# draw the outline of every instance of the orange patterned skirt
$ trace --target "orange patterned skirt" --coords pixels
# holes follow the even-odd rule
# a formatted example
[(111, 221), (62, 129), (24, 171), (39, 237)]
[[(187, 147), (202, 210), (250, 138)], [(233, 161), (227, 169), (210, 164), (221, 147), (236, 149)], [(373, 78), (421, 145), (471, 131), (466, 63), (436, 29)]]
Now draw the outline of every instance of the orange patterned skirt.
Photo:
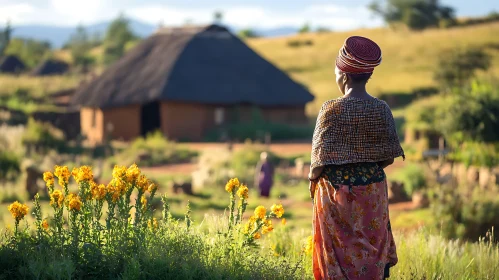
[(322, 175), (315, 184), (313, 214), (314, 245), (313, 250), (313, 271), (315, 279), (383, 279), (388, 276), (389, 268), (398, 262), (396, 248), (391, 230), (389, 218), (388, 201), (386, 178), (382, 176), (382, 181), (373, 182), (363, 185), (332, 184), (327, 175)]

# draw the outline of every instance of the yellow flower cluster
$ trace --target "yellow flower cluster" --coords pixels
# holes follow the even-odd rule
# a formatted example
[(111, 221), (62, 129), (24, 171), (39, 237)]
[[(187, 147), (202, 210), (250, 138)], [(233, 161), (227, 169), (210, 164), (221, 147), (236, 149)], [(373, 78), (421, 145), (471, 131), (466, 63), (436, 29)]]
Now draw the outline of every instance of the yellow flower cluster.
[(136, 185), (138, 189), (145, 193), (146, 191), (147, 193), (148, 189), (150, 182), (146, 176), (142, 174), (136, 179)]
[(148, 189), (150, 193), (152, 193), (157, 190), (158, 186), (153, 182), (151, 182)]
[(121, 166), (115, 165), (113, 169), (112, 174), (113, 178), (120, 179), (124, 179), (125, 175), (126, 177), (127, 168), (125, 166)]
[(15, 202), (8, 206), (8, 209), (11, 214), (16, 221), (19, 221), (24, 218), (25, 215), (27, 215), (29, 209), (27, 206), (27, 205), (19, 203), (20, 202), (16, 201)]
[(284, 213), (284, 210), (282, 204), (277, 204), (279, 205), (274, 204), (271, 208), (272, 213), (274, 213), (275, 214), (277, 218), (281, 218)]
[(93, 181), (93, 174), (90, 166), (82, 166), (79, 168), (73, 168), (72, 173), (73, 176), (77, 183), (78, 183), (85, 181), (89, 181), (87, 182)]
[(238, 190), (237, 193), (238, 196), (242, 199), (248, 199), (248, 195), (249, 191), (247, 186), (245, 185), (241, 185)]
[(43, 173), (43, 179), (46, 183), (46, 186), (49, 187), (53, 186), (54, 184), (54, 176), (50, 171), (49, 173), (48, 171)]
[(46, 221), (48, 220), (43, 220), (42, 225), (42, 227), (46, 230), (48, 230), (49, 226), (48, 222)]
[(75, 194), (70, 194), (68, 197), (68, 204), (69, 210), (80, 211), (82, 204), (82, 202), (79, 196)]
[(245, 226), (244, 233), (248, 233), (253, 231), (255, 227), (256, 219), (256, 217), (255, 216), (251, 216), (249, 219), (248, 223)]
[(239, 182), (238, 178), (233, 178), (232, 180), (231, 178), (227, 184), (226, 183), (225, 190), (230, 193), (232, 192), (234, 188), (236, 188), (240, 186), (240, 182)]
[(150, 229), (154, 229), (154, 230), (158, 228), (158, 222), (156, 218), (153, 218), (151, 222), (151, 220), (148, 220), (148, 226)]
[(146, 199), (145, 195), (142, 195), (141, 199), (142, 209), (144, 212), (147, 208), (147, 197)]
[(125, 175), (129, 183), (132, 183), (138, 179), (141, 172), (137, 165), (134, 163), (126, 170)]
[(62, 205), (64, 201), (64, 197), (63, 193), (59, 190), (54, 190), (50, 195), (50, 205), (53, 206), (60, 208)]
[(261, 234), (258, 232), (256, 232), (253, 236), (254, 239), (260, 239), (261, 238)]
[(314, 243), (313, 240), (313, 236), (309, 236), (307, 239), (307, 243), (304, 250), (307, 255), (311, 255), (313, 251), (313, 247)]
[(106, 192), (110, 195), (112, 202), (116, 202), (126, 191), (126, 187), (125, 183), (121, 180), (119, 179), (113, 178), (106, 188)]
[(107, 193), (106, 186), (102, 184), (98, 185), (94, 182), (93, 183), (92, 181), (90, 191), (91, 189), (92, 198), (96, 200), (101, 200), (105, 199)]
[(259, 219), (264, 219), (266, 215), (266, 210), (264, 206), (258, 206), (255, 210), (254, 212), (255, 216)]
[(69, 172), (69, 168), (66, 166), (60, 166), (56, 165), (54, 175), (58, 177), (58, 182), (60, 186), (64, 186), (68, 184), (71, 173)]
[(262, 234), (265, 234), (271, 232), (273, 230), (272, 221), (268, 219), (267, 219), (263, 221), (264, 224), (262, 228)]

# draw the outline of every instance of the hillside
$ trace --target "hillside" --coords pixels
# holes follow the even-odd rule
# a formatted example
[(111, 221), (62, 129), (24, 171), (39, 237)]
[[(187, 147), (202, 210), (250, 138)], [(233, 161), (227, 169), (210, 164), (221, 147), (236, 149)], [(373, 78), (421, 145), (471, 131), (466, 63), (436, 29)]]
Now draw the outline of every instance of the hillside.
[[(307, 108), (310, 115), (315, 115), (324, 101), (339, 96), (334, 77), (334, 62), (338, 51), (347, 37), (353, 35), (367, 36), (377, 42), (383, 50), (383, 63), (375, 70), (375, 74), (368, 85), (368, 90), (374, 95), (395, 93), (400, 94), (409, 93), (414, 89), (422, 87), (434, 86), (433, 72), (437, 62), (437, 57), (444, 51), (455, 46), (479, 46), (485, 48), (494, 57), (492, 72), (499, 76), (499, 23), (488, 24), (450, 29), (427, 30), (422, 32), (396, 31), (385, 29), (366, 29), (347, 32), (308, 34), (303, 34), (282, 38), (266, 38), (252, 39), (248, 41), (249, 45), (266, 58), (290, 74), (293, 78), (309, 87), (310, 91), (316, 96), (316, 100)], [(309, 46), (293, 47), (288, 46), (288, 42), (293, 40), (312, 41), (313, 45)]]

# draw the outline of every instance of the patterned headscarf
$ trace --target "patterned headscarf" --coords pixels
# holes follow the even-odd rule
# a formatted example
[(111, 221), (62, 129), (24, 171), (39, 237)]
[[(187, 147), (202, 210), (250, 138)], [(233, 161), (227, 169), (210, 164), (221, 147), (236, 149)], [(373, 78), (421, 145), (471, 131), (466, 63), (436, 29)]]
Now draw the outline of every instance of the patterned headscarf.
[(376, 66), (380, 65), (382, 58), (381, 48), (374, 42), (368, 38), (357, 36), (352, 36), (347, 39), (339, 52), (339, 55), (336, 60), (336, 66), (342, 71), (349, 74), (371, 74)]

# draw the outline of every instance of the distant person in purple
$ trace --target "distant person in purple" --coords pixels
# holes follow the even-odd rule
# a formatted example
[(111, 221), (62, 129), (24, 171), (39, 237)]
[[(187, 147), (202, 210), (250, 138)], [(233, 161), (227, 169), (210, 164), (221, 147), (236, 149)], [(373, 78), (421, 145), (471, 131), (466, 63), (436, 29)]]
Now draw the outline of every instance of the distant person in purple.
[(260, 156), (260, 160), (256, 167), (255, 176), (255, 186), (258, 182), (258, 187), (260, 191), (260, 197), (269, 197), (270, 191), (273, 184), (273, 180), (274, 170), (272, 164), (268, 160), (268, 155), (266, 152), (262, 152)]

